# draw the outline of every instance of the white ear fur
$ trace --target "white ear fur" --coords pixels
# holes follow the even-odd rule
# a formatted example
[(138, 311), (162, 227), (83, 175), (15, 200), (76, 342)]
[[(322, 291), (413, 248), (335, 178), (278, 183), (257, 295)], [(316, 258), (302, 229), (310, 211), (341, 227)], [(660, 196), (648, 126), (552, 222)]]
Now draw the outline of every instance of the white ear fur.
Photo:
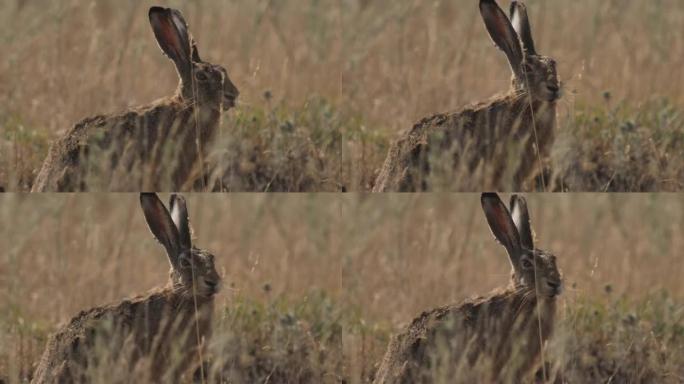
[(533, 55), (537, 55), (533, 37), (532, 35), (531, 28), (525, 4), (520, 1), (513, 1), (511, 5), (510, 17), (512, 26), (519, 36), (526, 54)]
[(172, 220), (178, 231), (179, 237), (179, 244), (182, 249), (189, 249), (192, 247), (191, 240), (191, 234), (189, 222), (189, 215), (188, 215), (186, 202), (183, 196), (175, 194), (171, 194), (169, 205), (170, 207)]
[(534, 249), (534, 245), (530, 219), (526, 201), (523, 197), (516, 195), (512, 196), (510, 204), (511, 216), (520, 236), (521, 245), (526, 248), (532, 250)]

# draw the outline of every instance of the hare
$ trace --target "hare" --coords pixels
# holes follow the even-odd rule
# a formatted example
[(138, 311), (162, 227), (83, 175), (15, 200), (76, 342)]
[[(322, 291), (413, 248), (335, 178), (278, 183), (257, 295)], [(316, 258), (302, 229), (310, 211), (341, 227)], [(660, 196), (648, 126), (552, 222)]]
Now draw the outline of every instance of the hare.
[[(537, 54), (525, 5), (520, 1), (512, 1), (510, 21), (495, 0), (481, 0), (479, 5), (484, 24), (495, 44), (506, 54), (513, 73), (511, 89), (508, 93), (488, 101), (470, 106), (458, 112), (438, 115), (423, 119), (405, 133), (393, 144), (373, 186), (373, 192), (432, 190), (443, 188), (465, 191), (484, 190), (520, 190), (527, 187), (548, 157), (554, 140), (556, 105), (561, 96), (561, 85), (557, 73), (555, 60)], [(436, 175), (442, 176), (438, 183)]]
[[(125, 374), (131, 374), (141, 381), (177, 381), (202, 355), (206, 342), (210, 338), (214, 298), (218, 290), (221, 279), (215, 268), (213, 255), (192, 245), (186, 204), (183, 196), (171, 195), (170, 213), (155, 194), (141, 194), (140, 199), (143, 212), (150, 230), (166, 250), (171, 266), (169, 279), (167, 284), (142, 296), (124, 300), (118, 303), (90, 309), (79, 313), (67, 324), (50, 337), (33, 379), (32, 383), (56, 383), (92, 381), (93, 374), (108, 372), (113, 368), (122, 369)], [(115, 373), (104, 380), (110, 382), (118, 378)]]
[(523, 197), (513, 196), (511, 200), (511, 214), (496, 194), (483, 194), (481, 201), (486, 218), (495, 237), (506, 249), (512, 266), (511, 281), (509, 287), (494, 292), (488, 296), (467, 301), (462, 304), (442, 307), (425, 312), (418, 317), (400, 334), (392, 339), (375, 379), (375, 384), (428, 382), (520, 382), (538, 362), (543, 345), (553, 331), (556, 297), (562, 292), (562, 280), (554, 255), (535, 248), (526, 203)]
[(32, 188), (32, 192), (67, 191), (175, 191), (191, 188), (194, 174), (200, 174), (207, 153), (220, 124), (222, 113), (235, 106), (239, 92), (223, 67), (205, 62), (200, 58), (196, 44), (181, 13), (174, 9), (152, 7), (149, 11), (149, 21), (158, 43), (162, 50), (174, 63), (180, 79), (179, 85), (175, 94), (146, 106), (133, 109), (121, 114), (90, 117), (78, 123), (52, 145)]

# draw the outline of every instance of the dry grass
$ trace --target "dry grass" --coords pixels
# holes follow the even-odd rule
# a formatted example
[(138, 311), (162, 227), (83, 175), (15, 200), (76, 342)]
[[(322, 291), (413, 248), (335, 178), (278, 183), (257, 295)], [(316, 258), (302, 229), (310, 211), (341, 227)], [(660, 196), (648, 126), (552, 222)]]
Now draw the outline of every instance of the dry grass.
[[(299, 111), (313, 95), (323, 98), (347, 115), (363, 117), (363, 130), (380, 136), (382, 143), (372, 147), (350, 134), (324, 157), (325, 171), (315, 170), (311, 178), (323, 184), (288, 184), (285, 189), (300, 187), (319, 190), (365, 189), (383, 158), (388, 144), (396, 134), (424, 116), (450, 110), (508, 89), (509, 73), (505, 59), (492, 45), (482, 27), (474, 1), (359, 0), (293, 1), (248, 1), (191, 3), (179, 1), (156, 2), (182, 8), (207, 60), (227, 65), (231, 77), (242, 91), (241, 104), (260, 115), (274, 104)], [(104, 0), (85, 4), (76, 0), (46, 1), (6, 0), (0, 6), (0, 35), (5, 59), (0, 64), (0, 186), (11, 190), (28, 188), (46, 152), (47, 143), (84, 116), (117, 111), (170, 94), (175, 88), (176, 76), (171, 64), (161, 56), (147, 25), (146, 8), (153, 2)], [(683, 96), (684, 37), (677, 32), (684, 23), (684, 3), (674, 0), (628, 2), (584, 0), (566, 2), (528, 1), (539, 50), (558, 59), (567, 92), (559, 111), (560, 125), (568, 135), (558, 143), (557, 158), (582, 144), (581, 139), (601, 134), (609, 142), (620, 133), (620, 126), (609, 120), (586, 135), (587, 126), (576, 115), (595, 105), (604, 116), (610, 109), (603, 104), (603, 92), (610, 91), (614, 100), (637, 110), (651, 108), (654, 100), (668, 99), (681, 115)], [(684, 177), (681, 140), (650, 143), (648, 134), (635, 145), (654, 148), (647, 157), (658, 165), (666, 160), (667, 166), (632, 167), (631, 172), (654, 172), (649, 182), (626, 184), (625, 190), (681, 190)], [(573, 190), (622, 189), (610, 179), (629, 165), (630, 157), (616, 159), (600, 145), (582, 150), (583, 157), (558, 160), (561, 168), (572, 176), (607, 166), (605, 180), (565, 180)], [(667, 133), (682, 132), (681, 119), (663, 127), (647, 125), (644, 130), (659, 129)], [(226, 122), (222, 135), (231, 136), (235, 120)], [(270, 102), (261, 97), (267, 90), (273, 93)], [(318, 153), (304, 152), (318, 162)], [(630, 182), (642, 175), (627, 175)], [(292, 163), (301, 164), (298, 153)]]
[[(231, 194), (222, 196), (194, 195), (188, 201), (198, 244), (217, 254), (217, 265), (227, 284), (217, 299), (217, 328), (213, 340), (214, 372), (244, 381), (261, 381), (267, 377), (308, 382), (360, 382), (372, 376), (390, 334), (425, 309), (484, 293), (507, 282), (509, 269), (504, 251), (495, 243), (480, 212), (478, 195), (355, 196), (331, 195), (268, 196)], [(561, 325), (548, 354), (555, 370), (572, 382), (605, 381), (614, 374), (628, 382), (677, 382), (684, 362), (684, 330), (681, 326), (684, 308), (683, 261), (684, 199), (681, 195), (588, 195), (531, 195), (528, 199), (539, 246), (557, 253), (567, 289), (558, 306)], [(83, 308), (116, 300), (165, 282), (168, 268), (163, 251), (145, 228), (136, 195), (3, 195), (0, 200), (0, 247), (4, 250), (0, 260), (0, 377), (27, 377), (41, 352), (46, 335)]]
[[(559, 304), (560, 326), (549, 359), (570, 383), (607, 382), (613, 373), (626, 380), (616, 382), (642, 382), (631, 369), (636, 366), (651, 374), (643, 382), (678, 382), (684, 375), (679, 366), (684, 356), (681, 322), (684, 312), (682, 302), (684, 287), (675, 272), (684, 268), (678, 249), (683, 240), (678, 234), (684, 224), (681, 195), (616, 195), (576, 194), (563, 196), (537, 195), (528, 198), (539, 247), (557, 254), (567, 289)], [(346, 261), (345, 287), (355, 306), (363, 309), (364, 319), (377, 327), (395, 329), (427, 308), (457, 302), (471, 296), (485, 294), (492, 289), (508, 282), (510, 270), (504, 250), (497, 245), (488, 230), (475, 196), (432, 195), (428, 197), (399, 197), (370, 199), (350, 205), (350, 214), (369, 218), (357, 222), (358, 228), (350, 239)], [(353, 355), (352, 372), (370, 375), (383, 352), (386, 340), (367, 330), (351, 332), (348, 348), (353, 351), (364, 351), (363, 355)], [(668, 358), (646, 360), (640, 357), (663, 354)], [(657, 295), (661, 290), (670, 294), (669, 300)], [(634, 365), (634, 361), (649, 361), (640, 365)], [(664, 309), (650, 310), (658, 305)]]
[[(2, 227), (1, 245), (5, 251), (0, 261), (0, 327), (3, 340), (0, 355), (0, 376), (32, 371), (31, 365), (41, 353), (47, 332), (85, 307), (112, 301), (165, 283), (168, 277), (168, 263), (162, 247), (157, 244), (145, 226), (136, 195), (90, 195), (38, 196), (4, 195), (1, 204), (1, 222), (10, 223), (21, 215), (20, 224)], [(217, 298), (217, 308), (235, 308), (231, 305), (241, 297), (260, 302), (267, 308), (270, 301), (284, 295), (298, 299), (319, 289), (333, 298), (340, 295), (342, 285), (340, 271), (333, 230), (340, 220), (334, 197), (270, 197), (253, 195), (207, 196), (192, 197), (189, 201), (192, 222), (198, 238), (196, 245), (209, 249), (217, 255), (217, 268), (224, 277), (225, 289)], [(326, 263), (321, 263), (321, 255), (327, 255)], [(265, 283), (270, 285), (268, 292), (263, 289)], [(293, 225), (292, 219), (297, 218), (297, 225)]]

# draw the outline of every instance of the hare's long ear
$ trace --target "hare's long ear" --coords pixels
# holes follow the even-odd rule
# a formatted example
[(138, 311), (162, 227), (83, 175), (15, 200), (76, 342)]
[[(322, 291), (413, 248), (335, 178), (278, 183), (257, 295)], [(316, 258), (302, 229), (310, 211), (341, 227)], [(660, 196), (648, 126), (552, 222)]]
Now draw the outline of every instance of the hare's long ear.
[(140, 193), (140, 201), (143, 212), (149, 228), (158, 241), (166, 248), (167, 254), (173, 267), (177, 267), (177, 261), (181, 248), (179, 234), (170, 214), (159, 198), (155, 193)]
[(514, 29), (520, 37), (526, 54), (531, 55), (537, 55), (533, 38), (530, 24), (525, 4), (522, 1), (514, 0), (511, 5), (510, 12), (510, 19)]
[(198, 62), (203, 62), (199, 54), (196, 42), (193, 39), (192, 44), (192, 58), (193, 62), (195, 62), (200, 63)]
[(506, 248), (514, 268), (518, 265), (519, 258), (521, 251), (521, 245), (518, 231), (508, 210), (504, 204), (496, 193), (484, 193), (481, 198), (481, 203), (487, 220), (491, 230), (496, 239)]
[(521, 245), (528, 250), (535, 250), (534, 246), (533, 237), (531, 229), (531, 223), (526, 201), (522, 196), (515, 195), (511, 197), (510, 208), (512, 218), (520, 236)]
[(191, 55), (191, 40), (186, 22), (179, 11), (167, 8), (157, 7), (151, 7), (149, 11), (149, 17), (150, 23), (158, 43), (163, 52), (175, 63), (178, 72), (182, 80), (188, 85), (191, 80), (191, 70), (192, 66)]
[(520, 68), (523, 58), (523, 53), (521, 44), (519, 38), (510, 21), (504, 12), (498, 5), (495, 0), (480, 0), (480, 11), (486, 27), (493, 41), (506, 55), (513, 71), (516, 76), (520, 78)]
[(186, 250), (191, 248), (191, 237), (188, 212), (187, 211), (186, 202), (183, 196), (175, 194), (171, 194), (169, 205), (172, 219), (178, 231), (179, 235), (180, 246)]

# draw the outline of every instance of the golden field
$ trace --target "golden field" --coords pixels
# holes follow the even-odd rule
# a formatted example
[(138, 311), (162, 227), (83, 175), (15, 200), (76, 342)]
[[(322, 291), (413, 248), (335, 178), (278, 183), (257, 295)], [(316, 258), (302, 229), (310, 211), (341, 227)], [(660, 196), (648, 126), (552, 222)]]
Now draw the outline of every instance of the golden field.
[[(484, 294), (507, 283), (510, 269), (505, 252), (494, 240), (481, 213), (478, 195), (440, 195), (388, 196), (324, 195), (268, 196), (262, 195), (189, 195), (188, 202), (196, 245), (214, 252), (225, 285), (217, 298), (217, 315), (212, 345), (215, 376), (230, 368), (235, 382), (307, 382), (369, 382), (390, 336), (423, 310)], [(684, 219), (684, 197), (676, 195), (528, 195), (538, 247), (557, 254), (566, 289), (559, 301), (557, 330), (546, 355), (554, 376), (568, 382), (645, 382), (679, 382), (684, 374), (684, 285), (681, 280)], [(81, 309), (122, 299), (165, 283), (169, 269), (163, 249), (146, 228), (136, 195), (23, 195), (0, 196), (0, 246), (4, 250), (0, 259), (0, 381), (15, 382), (30, 375), (48, 334)], [(131, 379), (121, 373), (120, 381)]]
[[(148, 24), (147, 8), (159, 4), (181, 9), (206, 61), (224, 65), (241, 93), (238, 106), (225, 115), (211, 155), (235, 168), (224, 191), (353, 192), (369, 190), (393, 139), (423, 117), (460, 108), (509, 89), (509, 65), (487, 36), (474, 0), (317, 0), (149, 1), (4, 0), (0, 4), (0, 191), (28, 191), (52, 141), (85, 116), (118, 112), (171, 94), (178, 84), (174, 67), (161, 53)], [(423, 310), (484, 294), (509, 282), (509, 267), (504, 250), (495, 242), (482, 215), (478, 194), (445, 194), (368, 196), (333, 194), (304, 195), (190, 194), (187, 199), (197, 245), (214, 252), (224, 285), (216, 300), (215, 329), (208, 354), (210, 382), (313, 383), (370, 383), (390, 337)], [(557, 59), (565, 93), (557, 111), (558, 137), (551, 154), (553, 191), (684, 192), (684, 33), (684, 2), (677, 0), (586, 0), (564, 1), (527, 0), (538, 51)], [(538, 246), (557, 255), (566, 285), (559, 302), (557, 331), (545, 351), (547, 383), (684, 383), (684, 236), (684, 194), (527, 194)], [(165, 254), (145, 225), (136, 194), (38, 195), (0, 194), (0, 384), (30, 380), (48, 335), (82, 309), (116, 301), (165, 283), (169, 273)], [(92, 382), (132, 382), (131, 373), (101, 367)]]
[[(229, 190), (366, 191), (383, 161), (390, 141), (422, 117), (453, 110), (508, 89), (510, 74), (505, 57), (492, 44), (481, 22), (475, 0), (394, 0), (211, 1), (197, 2), (173, 1), (53, 1), (9, 0), (0, 3), (0, 38), (4, 54), (0, 67), (0, 187), (6, 190), (28, 190), (51, 141), (85, 116), (119, 111), (171, 94), (177, 85), (174, 68), (157, 47), (147, 21), (147, 6), (158, 3), (179, 8), (185, 14), (205, 60), (224, 65), (241, 92), (239, 108), (229, 113), (215, 147), (246, 169), (260, 169), (258, 176), (245, 175)], [(558, 137), (552, 155), (560, 189), (575, 191), (682, 191), (684, 184), (684, 74), (684, 34), (684, 4), (678, 0), (622, 1), (577, 0), (573, 2), (528, 0), (538, 50), (557, 59), (566, 90), (558, 112)]]

